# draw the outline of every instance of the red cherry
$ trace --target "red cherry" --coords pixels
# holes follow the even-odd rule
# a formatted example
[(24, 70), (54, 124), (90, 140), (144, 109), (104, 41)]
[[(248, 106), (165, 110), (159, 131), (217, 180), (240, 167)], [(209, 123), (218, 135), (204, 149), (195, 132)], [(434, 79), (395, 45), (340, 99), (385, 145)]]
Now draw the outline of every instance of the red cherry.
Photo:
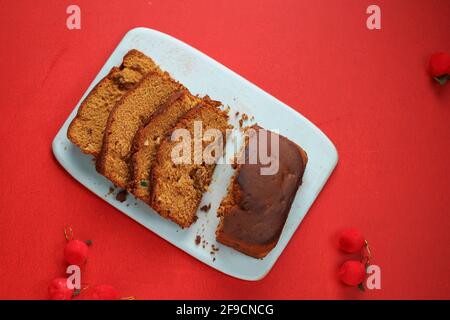
[(48, 288), (49, 295), (51, 300), (68, 300), (72, 299), (74, 291), (74, 289), (69, 289), (67, 285), (67, 279), (65, 278), (55, 278), (50, 284)]
[(95, 287), (93, 292), (92, 295), (93, 300), (117, 300), (118, 298), (118, 293), (116, 289), (113, 286), (109, 285), (99, 285)]
[(432, 77), (438, 77), (443, 76), (447, 74), (450, 74), (450, 55), (444, 52), (439, 52), (432, 55), (431, 56), (429, 62), (429, 71)]
[(64, 251), (64, 257), (67, 262), (72, 265), (78, 265), (78, 266), (82, 265), (86, 261), (88, 253), (88, 247), (86, 243), (82, 241), (78, 240), (70, 240), (66, 245)]
[(340, 249), (348, 253), (354, 253), (360, 251), (363, 247), (365, 243), (365, 240), (361, 232), (354, 228), (350, 228), (343, 230), (340, 234), (338, 243)]
[(359, 261), (353, 260), (349, 260), (344, 262), (339, 271), (339, 276), (341, 281), (347, 285), (352, 286), (356, 286), (362, 283), (366, 274), (365, 265)]

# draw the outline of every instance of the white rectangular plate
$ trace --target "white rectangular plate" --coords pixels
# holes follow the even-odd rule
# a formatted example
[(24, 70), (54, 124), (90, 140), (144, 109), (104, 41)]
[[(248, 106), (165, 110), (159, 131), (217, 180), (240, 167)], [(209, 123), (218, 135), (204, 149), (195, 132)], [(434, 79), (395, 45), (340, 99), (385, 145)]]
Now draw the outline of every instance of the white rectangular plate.
[[(54, 139), (52, 147), (55, 156), (62, 166), (76, 179), (99, 197), (158, 235), (206, 264), (229, 275), (246, 280), (260, 280), (269, 272), (326, 182), (337, 163), (338, 158), (336, 149), (329, 139), (314, 125), (300, 114), (259, 88), (211, 58), (188, 45), (170, 36), (157, 31), (145, 28), (136, 28), (128, 32), (110, 57)], [(229, 165), (217, 165), (210, 189), (203, 197), (202, 204), (211, 203), (211, 210), (207, 213), (199, 211), (197, 222), (188, 229), (182, 230), (175, 224), (162, 218), (144, 203), (129, 196), (123, 204), (115, 199), (115, 193), (108, 194), (112, 183), (96, 172), (91, 156), (83, 155), (66, 137), (67, 128), (74, 117), (81, 102), (91, 90), (109, 71), (112, 67), (120, 65), (124, 55), (132, 48), (137, 49), (150, 56), (165, 70), (182, 83), (193, 93), (203, 95), (207, 94), (215, 100), (219, 100), (230, 107), (230, 117), (236, 124), (235, 111), (253, 116), (257, 123), (266, 129), (277, 129), (280, 133), (301, 146), (306, 150), (309, 159), (302, 184), (296, 196), (277, 246), (263, 259), (254, 259), (216, 242), (215, 231), (218, 221), (216, 214), (221, 198), (225, 195), (232, 171)], [(197, 235), (201, 236), (202, 242), (198, 246), (195, 242)], [(220, 249), (214, 254), (210, 254), (213, 245)]]

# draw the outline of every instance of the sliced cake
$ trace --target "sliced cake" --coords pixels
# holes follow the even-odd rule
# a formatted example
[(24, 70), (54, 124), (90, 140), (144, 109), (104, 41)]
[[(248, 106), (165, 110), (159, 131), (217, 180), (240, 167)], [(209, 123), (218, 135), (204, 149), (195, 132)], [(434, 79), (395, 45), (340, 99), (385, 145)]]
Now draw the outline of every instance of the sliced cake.
[(127, 68), (138, 72), (143, 75), (144, 75), (150, 71), (162, 72), (159, 67), (152, 59), (136, 49), (132, 49), (124, 56), (122, 65), (122, 69)]
[(138, 198), (147, 203), (149, 202), (150, 188), (150, 180), (151, 165), (161, 142), (169, 131), (170, 131), (183, 115), (199, 103), (201, 99), (194, 96), (186, 90), (179, 94), (178, 98), (170, 103), (166, 103), (159, 107), (157, 111), (153, 114), (148, 123), (144, 128), (139, 129), (134, 139), (134, 148), (135, 152), (132, 157), (132, 170), (133, 178), (128, 187), (129, 190)]
[[(218, 108), (213, 104), (206, 101), (199, 104), (188, 112), (176, 125), (169, 135), (162, 141), (151, 169), (150, 194), (150, 204), (160, 215), (173, 221), (182, 227), (189, 227), (196, 219), (196, 212), (203, 194), (207, 189), (211, 181), (216, 162), (221, 155), (226, 138), (226, 130), (229, 126), (227, 121), (228, 117), (226, 113)], [(219, 145), (220, 153), (210, 152), (215, 160), (211, 161), (202, 156), (208, 150), (214, 150)], [(178, 149), (182, 141), (191, 148), (185, 154)], [(174, 160), (174, 154), (187, 156), (188, 161), (180, 162)], [(221, 134), (214, 137), (205, 135), (208, 129), (214, 129)], [(172, 138), (174, 135), (183, 133), (187, 135), (188, 140)], [(198, 141), (198, 127), (203, 133)]]
[[(222, 243), (255, 258), (261, 258), (267, 255), (276, 245), (283, 229), (296, 193), (301, 183), (307, 160), (307, 156), (304, 150), (291, 141), (284, 137), (268, 131), (257, 126), (252, 126), (249, 131), (243, 155), (243, 160), (237, 166), (236, 172), (228, 189), (228, 194), (222, 201), (218, 211), (220, 222), (216, 232), (217, 240)], [(272, 154), (271, 141), (278, 137), (278, 154), (271, 159), (278, 161), (278, 170), (266, 175), (260, 170), (267, 167), (267, 163), (263, 164), (257, 150), (262, 147), (262, 143), (266, 143), (267, 156)], [(267, 140), (258, 139), (260, 131), (267, 135)], [(256, 144), (250, 143), (251, 139), (256, 139)], [(259, 147), (251, 149), (251, 145)]]
[(138, 130), (146, 125), (155, 111), (164, 103), (170, 103), (169, 99), (178, 99), (179, 93), (184, 89), (182, 85), (175, 81), (166, 73), (162, 74), (158, 72), (150, 72), (134, 87), (123, 96), (121, 100), (116, 103), (109, 116), (104, 134), (102, 148), (96, 162), (96, 167), (97, 171), (109, 179), (117, 186), (121, 188), (126, 188), (130, 180), (130, 169), (133, 141), (134, 137)]
[(67, 135), (69, 139), (81, 149), (85, 153), (97, 156), (101, 149), (104, 132), (109, 114), (116, 102), (137, 83), (141, 80), (143, 75), (150, 71), (155, 71), (160, 72), (159, 67), (148, 57), (136, 50), (131, 50), (125, 55), (121, 66), (112, 68), (108, 75), (99, 82), (89, 94), (79, 107), (76, 117), (72, 121), (68, 129)]

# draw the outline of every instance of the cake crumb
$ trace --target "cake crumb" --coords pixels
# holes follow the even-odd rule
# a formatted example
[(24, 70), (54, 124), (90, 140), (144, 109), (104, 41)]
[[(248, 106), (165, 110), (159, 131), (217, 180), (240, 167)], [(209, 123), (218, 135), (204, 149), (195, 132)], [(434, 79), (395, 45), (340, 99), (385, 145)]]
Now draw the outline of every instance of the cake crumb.
[(211, 203), (203, 205), (200, 209), (202, 211), (207, 212), (209, 211), (211, 207)]
[(238, 110), (235, 114), (235, 117), (238, 117), (240, 113)]
[(242, 127), (245, 120), (246, 122), (248, 119), (248, 115), (245, 113), (243, 113), (239, 121), (240, 128), (241, 127)]
[(195, 244), (198, 245), (200, 244), (201, 240), (201, 236), (199, 235), (197, 235), (195, 239)]
[(126, 201), (127, 194), (127, 190), (123, 190), (118, 193), (117, 192), (116, 199), (117, 201), (122, 202)]
[(105, 197), (107, 197), (113, 193), (114, 193), (115, 189), (111, 186), (110, 186), (108, 191), (106, 195), (105, 193)]

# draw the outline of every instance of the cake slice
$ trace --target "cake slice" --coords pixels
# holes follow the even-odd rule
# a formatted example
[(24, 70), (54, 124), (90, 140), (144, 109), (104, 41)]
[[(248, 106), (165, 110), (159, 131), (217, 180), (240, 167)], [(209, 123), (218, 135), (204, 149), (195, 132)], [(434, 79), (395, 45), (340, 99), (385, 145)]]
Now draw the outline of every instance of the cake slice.
[[(228, 117), (226, 113), (207, 101), (204, 101), (190, 110), (176, 125), (169, 135), (162, 141), (151, 169), (150, 198), (150, 206), (162, 216), (173, 221), (184, 228), (190, 226), (196, 219), (196, 212), (203, 194), (209, 186), (215, 166), (222, 153), (226, 140), (226, 130), (229, 126), (227, 121)], [(189, 140), (182, 140), (192, 149), (186, 152), (188, 161), (181, 163), (173, 160), (173, 153), (180, 144), (180, 140), (172, 140), (171, 136), (181, 132), (187, 133)], [(221, 134), (213, 138), (207, 138), (203, 135), (197, 144), (193, 136), (199, 132), (194, 128), (201, 128), (203, 134), (209, 129), (214, 129)], [(219, 146), (220, 154), (210, 151), (214, 158), (212, 162), (201, 156), (212, 146)]]
[(158, 72), (150, 72), (134, 87), (123, 96), (121, 100), (116, 103), (109, 116), (104, 134), (102, 148), (96, 162), (96, 168), (98, 172), (102, 174), (110, 180), (117, 186), (125, 189), (130, 181), (130, 169), (133, 139), (138, 130), (146, 125), (154, 112), (164, 103), (170, 103), (169, 99), (176, 99), (183, 89), (182, 85), (175, 81), (166, 73), (162, 74)]
[[(267, 155), (271, 155), (271, 143), (273, 139), (278, 137), (279, 144), (278, 155), (271, 159), (278, 161), (278, 169), (268, 175), (261, 174), (261, 169), (268, 166), (263, 164), (254, 148), (250, 148), (250, 140), (258, 142), (258, 151), (262, 146), (263, 141), (257, 137), (260, 132), (267, 134), (271, 132), (254, 125), (247, 136), (243, 155), (244, 161), (237, 165), (236, 172), (228, 189), (228, 194), (222, 201), (218, 211), (220, 222), (216, 232), (217, 241), (255, 258), (263, 258), (275, 247), (281, 234), (297, 191), (302, 182), (303, 175), (307, 161), (307, 156), (304, 150), (288, 139), (275, 133), (267, 136)], [(255, 161), (249, 161), (253, 156)]]
[(141, 80), (143, 75), (150, 71), (160, 71), (159, 67), (148, 57), (136, 50), (131, 50), (124, 56), (122, 65), (119, 67), (113, 67), (107, 76), (99, 82), (80, 105), (76, 116), (72, 121), (68, 129), (67, 135), (70, 140), (81, 149), (82, 152), (96, 156), (100, 153), (104, 132), (109, 114), (116, 102), (137, 83)]
[(144, 75), (150, 71), (154, 71), (156, 72), (163, 73), (159, 67), (152, 59), (136, 49), (132, 49), (124, 56), (122, 65), (122, 69), (126, 68), (132, 70), (139, 72), (142, 75)]
[(179, 94), (177, 99), (170, 103), (163, 104), (152, 116), (147, 125), (143, 128), (139, 129), (134, 139), (134, 150), (136, 150), (132, 157), (132, 170), (133, 178), (128, 187), (129, 191), (144, 202), (149, 203), (150, 195), (150, 180), (151, 165), (155, 157), (160, 144), (166, 135), (174, 126), (178, 122), (181, 117), (202, 100), (190, 94), (187, 89)]

